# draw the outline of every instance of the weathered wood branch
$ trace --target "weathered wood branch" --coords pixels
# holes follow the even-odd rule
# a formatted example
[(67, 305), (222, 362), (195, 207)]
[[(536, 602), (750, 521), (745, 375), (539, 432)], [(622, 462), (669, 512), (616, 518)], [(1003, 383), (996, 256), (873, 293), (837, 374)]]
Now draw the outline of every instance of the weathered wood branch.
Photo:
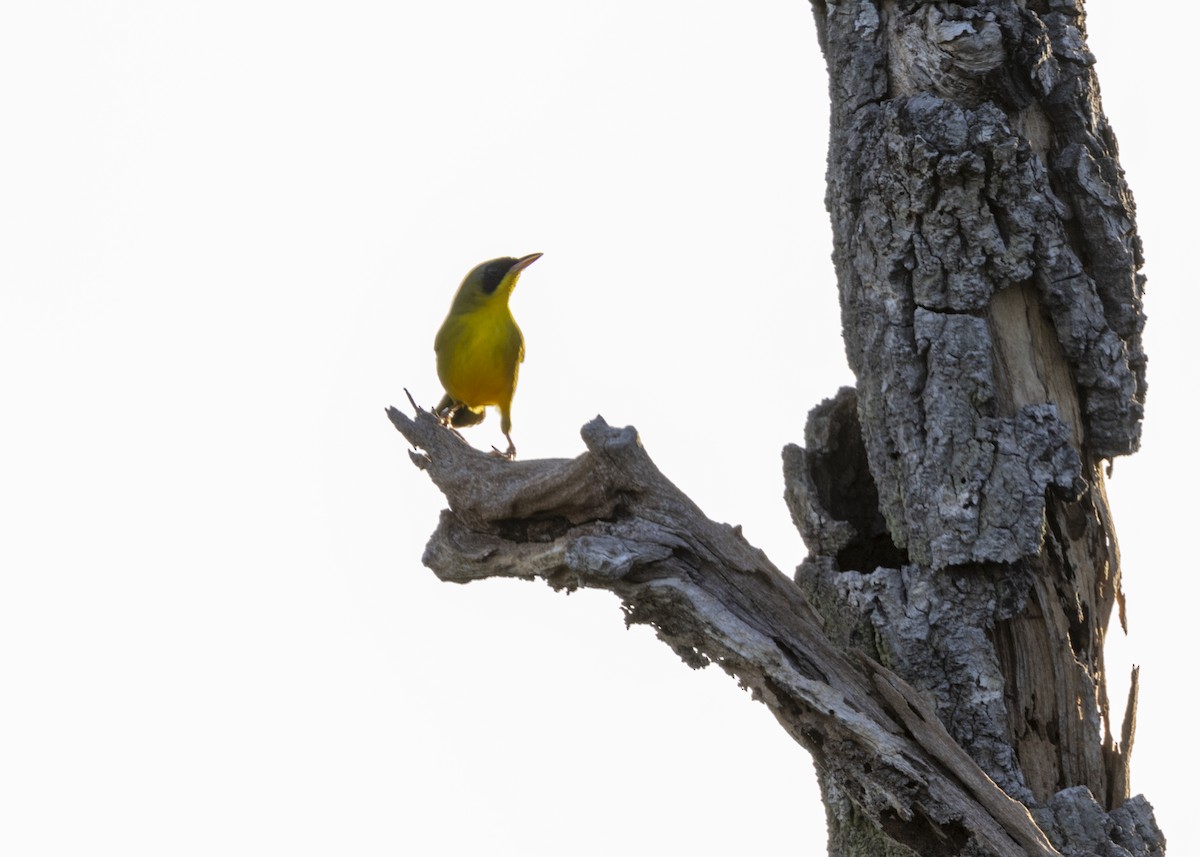
[(540, 578), (558, 590), (588, 587), (613, 591), (621, 600), (627, 623), (646, 623), (693, 668), (716, 662), (766, 705), (790, 734), (813, 753), (820, 767), (835, 773), (847, 796), (893, 838), (922, 855), (970, 853), (992, 855), (1057, 854), (1026, 809), (1003, 792), (951, 738), (926, 702), (904, 681), (881, 665), (862, 658), (849, 658), (830, 643), (800, 589), (733, 527), (711, 521), (657, 470), (632, 428), (614, 429), (598, 418), (582, 429), (587, 451), (576, 459), (508, 462), (476, 451), (423, 410), (413, 419), (392, 408), (387, 416), (418, 451), (411, 454), (450, 501), (422, 559), (443, 580), (462, 583), (488, 577)]

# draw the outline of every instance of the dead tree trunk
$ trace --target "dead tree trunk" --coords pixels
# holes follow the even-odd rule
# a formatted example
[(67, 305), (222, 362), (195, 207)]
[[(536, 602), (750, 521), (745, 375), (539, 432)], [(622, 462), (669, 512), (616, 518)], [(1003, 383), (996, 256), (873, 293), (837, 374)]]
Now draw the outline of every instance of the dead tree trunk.
[(631, 429), (612, 429), (598, 418), (583, 428), (587, 452), (575, 460), (507, 462), (473, 451), (423, 410), (413, 420), (391, 408), (388, 414), (450, 503), (422, 558), (442, 579), (463, 582), (490, 576), (541, 578), (557, 588), (602, 587), (620, 596), (629, 623), (647, 623), (692, 667), (716, 662), (751, 690), (816, 760), (827, 811), (832, 855), (1157, 855), (1166, 850), (1148, 802), (1127, 796), (1134, 696), (1116, 737), (1109, 721), (1102, 648), (1111, 608), (1120, 599), (1117, 549), (1104, 495), (1102, 461), (1137, 449), (1144, 392), (1140, 259), (1133, 207), (1099, 103), (1079, 5), (1065, 0), (979, 0), (971, 6), (894, 0), (814, 2), (832, 98), (828, 193), (847, 353), (858, 384), (812, 410), (805, 443), (784, 449), (785, 496), (811, 553), (792, 581), (733, 528), (710, 521), (656, 469)]
[[(1126, 803), (1135, 694), (1117, 738), (1110, 725), (1102, 647), (1114, 601), (1120, 599), (1118, 556), (1100, 469), (1101, 460), (1137, 450), (1145, 389), (1141, 262), (1132, 199), (1123, 177), (1086, 46), (1082, 1), (964, 3), (850, 1), (814, 3), (832, 98), (828, 191), (847, 352), (858, 385), (811, 416), (807, 452), (790, 451), (797, 511), (853, 523), (851, 528), (808, 527), (811, 556), (797, 575), (801, 585), (849, 644), (890, 665), (930, 698), (955, 739), (1002, 788), (1034, 809), (1049, 832), (1057, 803), (1082, 800), (1084, 787), (1107, 812)], [(828, 800), (833, 833), (858, 836), (859, 815)], [(1098, 839), (1062, 845), (1101, 850)]]

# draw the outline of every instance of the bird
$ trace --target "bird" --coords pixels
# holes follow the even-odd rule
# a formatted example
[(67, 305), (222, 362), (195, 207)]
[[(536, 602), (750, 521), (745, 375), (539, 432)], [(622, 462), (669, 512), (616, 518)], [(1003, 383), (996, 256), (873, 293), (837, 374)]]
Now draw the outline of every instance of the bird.
[(518, 258), (501, 257), (478, 264), (466, 275), (454, 296), (447, 316), (435, 338), (434, 345), (438, 377), (446, 393), (435, 409), (435, 415), (446, 425), (457, 427), (476, 425), (484, 419), (486, 406), (497, 406), (500, 412), (502, 430), (509, 445), (503, 457), (512, 460), (516, 452), (511, 435), (511, 406), (517, 382), (519, 366), (524, 358), (524, 339), (509, 308), (509, 298), (521, 273), (543, 254), (535, 253)]

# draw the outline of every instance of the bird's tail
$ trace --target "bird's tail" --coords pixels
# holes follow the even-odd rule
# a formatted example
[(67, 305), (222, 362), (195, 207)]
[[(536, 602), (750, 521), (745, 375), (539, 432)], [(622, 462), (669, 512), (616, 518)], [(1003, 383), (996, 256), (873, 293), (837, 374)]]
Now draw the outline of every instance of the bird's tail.
[(450, 421), (451, 425), (456, 428), (467, 427), (476, 425), (483, 421), (486, 415), (486, 408), (482, 406), (476, 408), (472, 408), (462, 405), (455, 410), (451, 416)]
[(445, 423), (457, 428), (472, 426), (482, 422), (485, 416), (486, 406), (470, 407), (464, 403), (455, 401), (448, 393), (442, 398), (434, 409), (435, 415)]

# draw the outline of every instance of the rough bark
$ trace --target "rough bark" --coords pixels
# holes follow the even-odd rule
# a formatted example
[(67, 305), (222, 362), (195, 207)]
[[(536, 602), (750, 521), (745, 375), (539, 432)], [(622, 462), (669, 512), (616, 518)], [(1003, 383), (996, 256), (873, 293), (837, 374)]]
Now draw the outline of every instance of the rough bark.
[(443, 580), (462, 583), (489, 577), (541, 578), (558, 590), (588, 587), (610, 590), (621, 598), (627, 623), (647, 624), (693, 668), (716, 663), (767, 705), (785, 729), (811, 752), (838, 790), (838, 798), (870, 822), (862, 830), (917, 855), (1057, 855), (1027, 809), (997, 786), (947, 732), (928, 701), (885, 665), (833, 645), (800, 589), (743, 538), (738, 528), (712, 522), (656, 469), (632, 428), (613, 429), (598, 417), (582, 429), (587, 452), (576, 459), (511, 462), (474, 450), (422, 409), (413, 420), (391, 408), (388, 417), (416, 448), (411, 459), (428, 473), (450, 502), (421, 559)]
[(816, 760), (835, 855), (1163, 854), (1166, 844), (1146, 800), (1127, 795), (1137, 680), (1117, 735), (1109, 721), (1102, 646), (1113, 604), (1121, 606), (1118, 551), (1104, 493), (1102, 461), (1137, 450), (1145, 391), (1141, 259), (1130, 196), (1099, 101), (1079, 5), (1064, 0), (952, 3), (849, 0), (813, 4), (830, 75), (831, 113), (828, 195), (847, 355), (858, 382), (812, 410), (802, 446), (784, 449), (785, 499), (811, 553), (790, 581), (732, 527), (710, 521), (654, 467), (632, 429), (611, 429), (598, 418), (583, 428), (587, 452), (575, 460), (507, 462), (474, 451), (427, 413), (387, 412), (450, 503), (422, 558), (442, 579), (461, 582), (492, 576), (541, 578), (556, 588), (597, 587), (619, 595), (629, 623), (647, 623), (693, 668), (715, 662), (751, 690)]
[[(992, 778), (1052, 829), (1054, 808), (1076, 800), (1110, 813), (1128, 805), (1128, 758), (1136, 700), (1132, 693), (1121, 735), (1112, 736), (1102, 646), (1113, 605), (1119, 601), (1119, 558), (1104, 491), (1101, 460), (1137, 450), (1145, 389), (1141, 261), (1133, 211), (1086, 47), (1082, 3), (1062, 1), (948, 3), (851, 0), (813, 4), (830, 75), (831, 117), (828, 194), (847, 354), (858, 383), (811, 414), (804, 449), (785, 451), (789, 503), (812, 552), (796, 579), (846, 644), (888, 664), (931, 699), (955, 739)], [(831, 827), (862, 825), (861, 814), (831, 812)], [(1055, 844), (1089, 853), (1096, 841), (1063, 836)]]

